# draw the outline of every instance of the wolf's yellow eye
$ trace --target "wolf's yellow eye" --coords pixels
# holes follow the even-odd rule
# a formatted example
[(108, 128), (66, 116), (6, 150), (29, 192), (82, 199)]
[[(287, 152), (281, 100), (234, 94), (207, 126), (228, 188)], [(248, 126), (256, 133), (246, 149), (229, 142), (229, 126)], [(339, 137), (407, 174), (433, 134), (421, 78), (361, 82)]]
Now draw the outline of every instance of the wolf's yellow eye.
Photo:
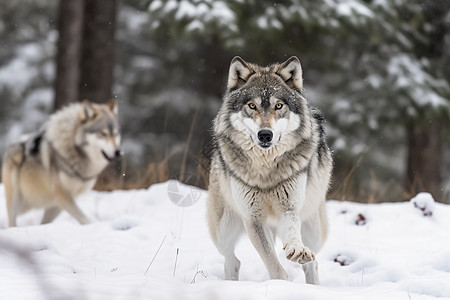
[(256, 110), (256, 105), (253, 103), (249, 103), (248, 105), (250, 109), (255, 110)]
[(275, 109), (278, 110), (282, 108), (283, 107), (283, 103), (280, 102), (275, 105)]

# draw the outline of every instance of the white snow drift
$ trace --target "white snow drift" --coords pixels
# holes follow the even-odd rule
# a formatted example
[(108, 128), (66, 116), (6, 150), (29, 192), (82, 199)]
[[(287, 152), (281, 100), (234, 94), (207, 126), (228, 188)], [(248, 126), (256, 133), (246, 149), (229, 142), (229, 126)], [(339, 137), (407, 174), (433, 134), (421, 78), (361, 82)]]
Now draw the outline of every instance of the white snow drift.
[(0, 254), (0, 299), (244, 299), (430, 299), (450, 297), (450, 206), (436, 203), (429, 194), (419, 194), (409, 203), (365, 204), (331, 201), (327, 203), (331, 231), (327, 242), (318, 256), (321, 286), (305, 285), (301, 266), (285, 260), (281, 243), (277, 240), (277, 250), (282, 263), (288, 271), (291, 281), (271, 281), (261, 259), (247, 239), (243, 237), (236, 250), (241, 263), (240, 282), (223, 281), (223, 257), (218, 253), (209, 237), (205, 214), (206, 192), (179, 185), (182, 196), (189, 192), (192, 205), (177, 206), (167, 196), (174, 193), (173, 182), (154, 185), (147, 190), (103, 192), (91, 192), (81, 197), (79, 203), (83, 210), (97, 221), (90, 225), (82, 226), (64, 212), (51, 224), (38, 226), (42, 212), (34, 211), (18, 218), (18, 228), (6, 228), (7, 220), (3, 186), (0, 186)]

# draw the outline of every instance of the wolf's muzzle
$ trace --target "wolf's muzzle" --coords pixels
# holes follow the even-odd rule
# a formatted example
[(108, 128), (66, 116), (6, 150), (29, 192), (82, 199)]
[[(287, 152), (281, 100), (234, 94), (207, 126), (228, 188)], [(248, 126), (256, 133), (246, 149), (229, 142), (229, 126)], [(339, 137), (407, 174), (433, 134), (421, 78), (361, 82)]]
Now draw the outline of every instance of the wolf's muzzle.
[(120, 150), (116, 150), (114, 154), (114, 156), (116, 159), (120, 158), (123, 154), (124, 153)]
[(260, 145), (265, 148), (269, 147), (271, 142), (273, 138), (273, 134), (272, 131), (264, 129), (265, 130), (260, 130), (258, 133), (258, 140), (260, 141)]
[(123, 154), (124, 153), (120, 150), (116, 150), (114, 153), (114, 156), (112, 157), (108, 156), (103, 150), (101, 152), (104, 157), (107, 161), (111, 162), (120, 158)]

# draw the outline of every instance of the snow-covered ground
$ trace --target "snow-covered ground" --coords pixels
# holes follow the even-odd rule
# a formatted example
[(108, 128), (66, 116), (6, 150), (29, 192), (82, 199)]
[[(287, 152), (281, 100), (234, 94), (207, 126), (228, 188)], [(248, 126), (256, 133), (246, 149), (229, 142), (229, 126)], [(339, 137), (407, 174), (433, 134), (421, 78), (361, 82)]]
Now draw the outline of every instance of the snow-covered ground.
[(0, 299), (200, 299), (421, 299), (450, 298), (450, 206), (436, 203), (423, 193), (408, 203), (378, 204), (370, 205), (333, 201), (327, 203), (330, 228), (328, 241), (317, 257), (319, 263), (321, 286), (305, 285), (301, 267), (285, 260), (280, 241), (276, 246), (280, 260), (288, 271), (291, 281), (269, 280), (268, 274), (261, 260), (247, 238), (243, 237), (237, 248), (237, 255), (242, 262), (239, 282), (223, 281), (223, 257), (218, 253), (209, 237), (205, 215), (206, 192), (181, 185), (181, 195), (188, 193), (198, 202), (194, 204), (184, 201), (185, 207), (175, 205), (169, 198), (175, 201), (173, 183), (154, 184), (148, 190), (103, 192), (90, 192), (80, 198), (79, 205), (95, 221), (91, 225), (81, 226), (65, 212), (51, 224), (38, 226), (42, 211), (33, 211), (18, 218), (19, 227), (6, 229), (7, 219), (2, 186), (0, 186), (0, 293)]

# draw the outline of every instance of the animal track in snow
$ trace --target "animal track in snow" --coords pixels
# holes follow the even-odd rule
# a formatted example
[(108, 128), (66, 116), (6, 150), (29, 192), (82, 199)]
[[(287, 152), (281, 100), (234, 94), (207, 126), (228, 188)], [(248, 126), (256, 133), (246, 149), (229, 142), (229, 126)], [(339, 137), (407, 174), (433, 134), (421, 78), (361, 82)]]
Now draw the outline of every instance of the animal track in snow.
[(410, 202), (415, 209), (417, 209), (422, 212), (423, 216), (430, 217), (433, 215), (435, 201), (430, 193), (423, 192), (418, 194), (415, 197), (410, 200)]
[(359, 226), (361, 226), (366, 225), (367, 221), (367, 218), (361, 213), (360, 212), (357, 216), (356, 221), (355, 219), (355, 224)]
[(338, 253), (333, 259), (334, 262), (338, 263), (342, 266), (347, 266), (353, 263), (354, 261), (354, 260), (351, 256), (344, 254)]
[(139, 225), (137, 221), (134, 218), (130, 217), (121, 217), (119, 218), (114, 220), (111, 225), (113, 229), (117, 230), (126, 231), (130, 229)]

